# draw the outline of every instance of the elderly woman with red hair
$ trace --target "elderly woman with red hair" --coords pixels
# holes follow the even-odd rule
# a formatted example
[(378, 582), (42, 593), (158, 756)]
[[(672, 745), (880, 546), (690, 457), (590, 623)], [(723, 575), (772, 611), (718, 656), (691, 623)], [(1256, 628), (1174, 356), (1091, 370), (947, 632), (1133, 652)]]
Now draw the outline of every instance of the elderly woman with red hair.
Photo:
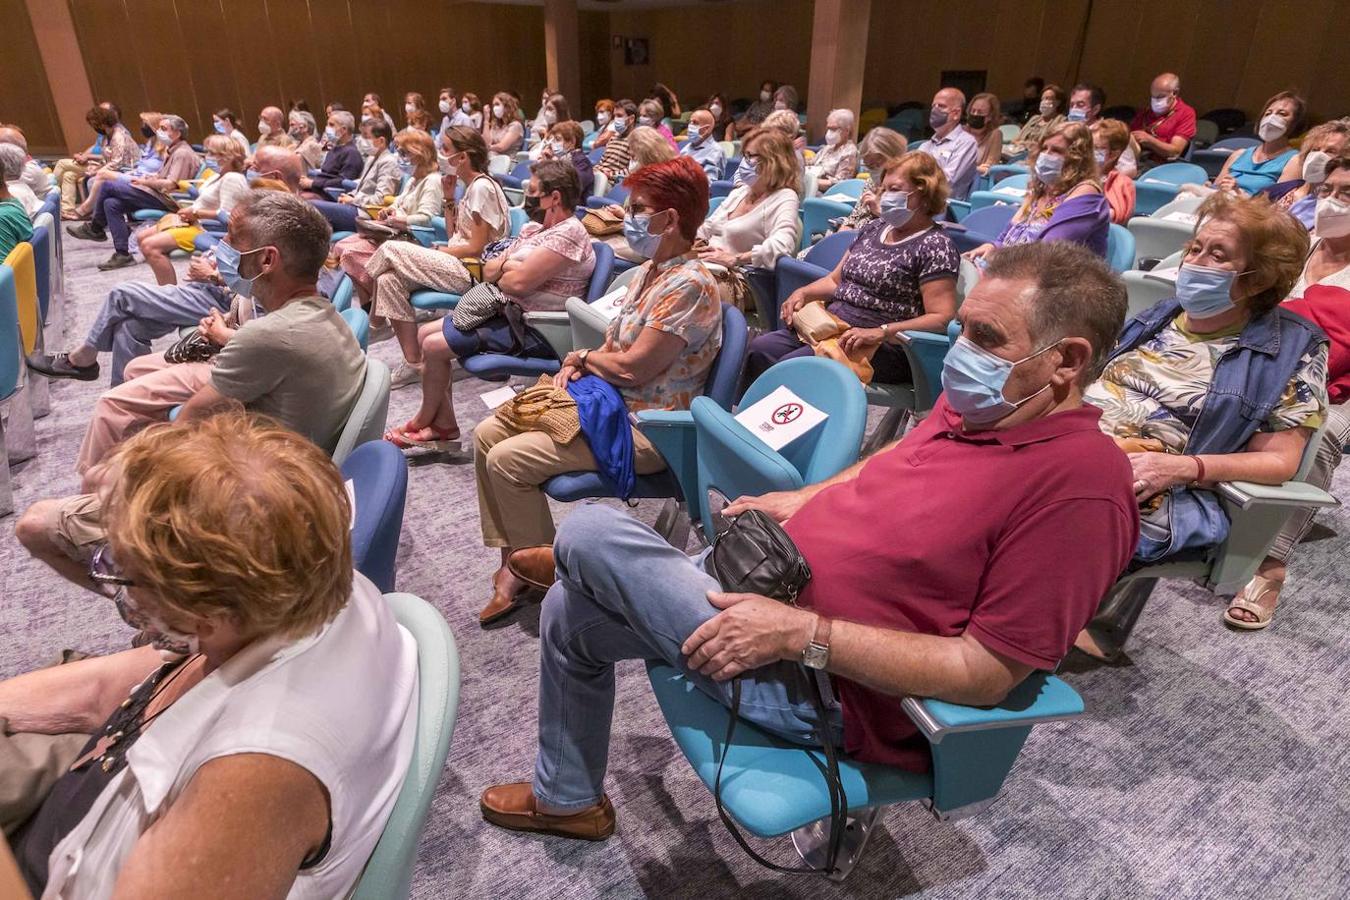
[[(554, 382), (559, 388), (584, 375), (596, 375), (615, 388), (629, 411), (686, 409), (700, 392), (721, 346), (721, 308), (716, 280), (692, 250), (697, 231), (707, 214), (709, 202), (708, 180), (699, 165), (687, 156), (638, 168), (625, 182), (631, 190), (624, 231), (635, 251), (647, 259), (629, 285), (623, 305), (610, 324), (602, 347), (568, 353)], [(479, 615), (484, 626), (509, 614), (530, 594), (548, 586), (554, 579), (551, 548), (555, 530), (541, 485), (560, 473), (597, 470), (600, 466), (584, 439), (561, 444), (539, 430), (519, 433), (508, 428), (499, 417), (489, 417), (475, 429), (475, 464), (484, 545), (501, 549), (502, 564), (493, 579), (493, 597)], [(638, 475), (664, 470), (665, 460), (639, 430), (632, 429), (634, 470)]]

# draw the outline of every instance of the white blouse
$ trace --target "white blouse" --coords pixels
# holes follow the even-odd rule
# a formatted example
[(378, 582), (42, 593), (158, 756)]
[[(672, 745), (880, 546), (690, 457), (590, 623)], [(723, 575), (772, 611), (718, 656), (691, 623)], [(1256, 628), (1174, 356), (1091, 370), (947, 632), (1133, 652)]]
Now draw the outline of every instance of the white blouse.
[(707, 241), (712, 248), (738, 254), (750, 252), (750, 266), (772, 268), (780, 257), (794, 253), (799, 246), (801, 224), (799, 219), (800, 199), (796, 192), (788, 188), (782, 188), (764, 197), (754, 209), (735, 219), (729, 217), (750, 194), (750, 186), (742, 186), (734, 189), (699, 229), (698, 236)]
[(211, 213), (219, 211), (231, 212), (236, 204), (250, 189), (247, 179), (241, 172), (227, 172), (211, 179), (201, 186), (197, 198), (191, 206), (194, 213)]
[(395, 201), (395, 208), (406, 217), (410, 225), (423, 226), (428, 224), (432, 217), (441, 215), (444, 207), (443, 190), (439, 171), (434, 170), (420, 180), (410, 177), (407, 184)]
[(317, 866), (298, 872), (287, 898), (330, 898), (346, 896), (357, 881), (384, 828), (409, 768), (416, 731), (418, 677), (416, 640), (398, 624), (376, 586), (355, 573), (351, 599), (337, 616), (315, 634), (299, 639), (265, 639), (246, 646), (166, 709), (127, 752), (127, 765), (109, 783), (83, 819), (52, 851), (43, 900), (104, 898), (142, 834), (165, 814), (203, 764), (223, 756), (260, 752), (291, 761), (305, 768), (323, 784), (331, 800), (331, 845)]

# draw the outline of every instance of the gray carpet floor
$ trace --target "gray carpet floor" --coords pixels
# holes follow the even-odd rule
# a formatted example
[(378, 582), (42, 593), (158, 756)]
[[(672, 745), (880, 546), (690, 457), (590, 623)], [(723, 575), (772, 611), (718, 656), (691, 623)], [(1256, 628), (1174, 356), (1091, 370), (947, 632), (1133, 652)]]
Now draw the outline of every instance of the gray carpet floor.
[[(463, 665), (462, 703), (450, 756), (422, 841), (413, 886), (417, 898), (764, 897), (1340, 897), (1350, 894), (1350, 716), (1345, 697), (1350, 678), (1349, 513), (1335, 509), (1321, 519), (1336, 535), (1302, 547), (1273, 627), (1262, 633), (1235, 633), (1221, 626), (1222, 601), (1193, 585), (1172, 582), (1157, 590), (1121, 666), (1103, 667), (1071, 659), (1062, 673), (1086, 699), (1086, 717), (1034, 730), (996, 805), (974, 819), (941, 824), (916, 804), (887, 810), (864, 859), (845, 884), (774, 875), (747, 859), (724, 832), (709, 796), (671, 742), (638, 664), (621, 670), (608, 789), (620, 816), (616, 837), (600, 845), (525, 836), (489, 828), (480, 820), (476, 797), (489, 784), (528, 777), (532, 764), (538, 649), (536, 608), (492, 631), (479, 629), (475, 615), (487, 598), (495, 554), (480, 547), (470, 463), (437, 460), (413, 466), (399, 557), (398, 588), (420, 595), (441, 609), (458, 639)], [(105, 652), (124, 646), (129, 635), (110, 604), (63, 581), (27, 557), (12, 536), (12, 517), (0, 529), (1, 677), (40, 665), (64, 646)], [(41, 455), (14, 469), (18, 504), (75, 491), (74, 457), (93, 401), (104, 382), (54, 385), (51, 414), (37, 423)], [(122, 280), (153, 280), (145, 266), (104, 274), (94, 268), (110, 248), (67, 239), (68, 341), (79, 341), (108, 289)], [(471, 379), (456, 384), (457, 411), (466, 430), (487, 412), (477, 396), (487, 387)], [(403, 422), (415, 409), (419, 391), (412, 387), (394, 392), (390, 421)], [(393, 365), (398, 348), (388, 341), (371, 350)], [(1350, 499), (1350, 474), (1343, 470), (1334, 487)]]

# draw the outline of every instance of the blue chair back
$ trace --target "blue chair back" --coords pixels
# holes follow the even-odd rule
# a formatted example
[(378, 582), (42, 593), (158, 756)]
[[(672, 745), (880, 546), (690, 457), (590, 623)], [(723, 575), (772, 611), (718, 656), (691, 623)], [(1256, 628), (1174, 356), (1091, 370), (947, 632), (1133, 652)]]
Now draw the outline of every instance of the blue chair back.
[(595, 266), (589, 281), (587, 293), (585, 298), (588, 303), (600, 299), (606, 292), (613, 277), (613, 272), (615, 256), (613, 249), (606, 243), (599, 241), (593, 241), (592, 245), (595, 255)]
[(734, 306), (722, 304), (722, 342), (719, 351), (710, 368), (704, 387), (703, 394), (725, 410), (731, 408), (742, 377), (749, 341), (748, 327), (743, 313)]
[(1030, 178), (1030, 174), (1024, 170), (1023, 172), (1010, 174), (1006, 177), (994, 183), (994, 188), (1016, 188), (1025, 190), (1028, 186)]
[(1262, 142), (1258, 138), (1253, 136), (1231, 136), (1219, 140), (1214, 143), (1207, 149), (1216, 150), (1237, 150), (1257, 146)]
[(37, 292), (39, 301), (39, 310), (43, 323), (47, 323), (52, 291), (52, 267), (51, 230), (45, 223), (34, 227), (31, 242), (34, 248)]
[(842, 259), (857, 237), (857, 232), (853, 230), (845, 230), (828, 235), (812, 246), (804, 258), (805, 262), (822, 267), (828, 271), (832, 271)]
[(715, 180), (710, 183), (710, 197), (727, 197), (734, 188), (733, 182), (728, 179), (723, 180)]
[(1106, 259), (1112, 270), (1118, 273), (1123, 272), (1133, 267), (1135, 256), (1135, 237), (1126, 227), (1112, 222), (1109, 227)]
[[(826, 420), (810, 432), (775, 452), (708, 397), (695, 398), (691, 410), (697, 432), (698, 496), (703, 499), (711, 487), (732, 498), (781, 490), (792, 490), (827, 479), (857, 461), (864, 435), (867, 415), (866, 395), (855, 373), (833, 360), (806, 356), (777, 363), (757, 379), (742, 399), (739, 407), (745, 409), (781, 386), (786, 386), (806, 402), (828, 414)], [(710, 540), (714, 534), (712, 518), (704, 503), (699, 503), (704, 530)]]
[(340, 466), (343, 479), (351, 481), (355, 500), (354, 519), (351, 532), (353, 566), (370, 580), (384, 593), (393, 591), (395, 583), (395, 562), (405, 507), (407, 482), (407, 460), (399, 449), (387, 441), (377, 440), (359, 445)]
[(802, 231), (799, 248), (804, 249), (811, 245), (813, 236), (828, 233), (830, 229), (830, 219), (846, 217), (852, 212), (852, 205), (845, 203), (811, 197), (804, 200), (801, 207)]
[(1179, 186), (1186, 184), (1203, 184), (1208, 178), (1206, 171), (1199, 165), (1183, 162), (1173, 162), (1152, 168), (1141, 174), (1137, 180), (1137, 184), (1144, 184), (1160, 182), (1172, 185)]
[[(593, 165), (598, 163), (603, 157), (605, 151), (605, 147), (591, 149), (588, 154), (588, 158)], [(593, 141), (593, 138), (587, 138), (589, 139)]]
[(348, 274), (343, 273), (330, 300), (337, 311), (344, 312), (351, 307), (354, 293), (354, 283)]
[(831, 186), (823, 193), (830, 196), (846, 196), (855, 201), (859, 200), (868, 183), (867, 179), (859, 178), (853, 178), (840, 181)]
[(510, 236), (514, 238), (518, 236), (529, 220), (528, 215), (523, 207), (518, 207), (514, 206), (509, 208)]
[(731, 180), (742, 162), (742, 156), (738, 155), (734, 156), (724, 157), (723, 176), (725, 180)]
[(710, 196), (707, 216), (710, 218), (717, 208), (725, 201), (726, 197), (725, 195), (721, 196)]
[(443, 616), (431, 605), (411, 594), (389, 593), (384, 595), (398, 621), (416, 640), (418, 660), (418, 703), (416, 736), (408, 773), (381, 836), (352, 894), (355, 900), (388, 900), (409, 897), (415, 860), (428, 812), (444, 768), (456, 721), (460, 687), (460, 662), (454, 638)]
[[(0, 399), (5, 399), (17, 390), (23, 365), (24, 356), (19, 327), (17, 287), (13, 270), (8, 266), (0, 264)], [(0, 460), (0, 464), (8, 465), (8, 460)]]
[(369, 321), (367, 313), (362, 308), (350, 306), (339, 313), (350, 327), (360, 346), (363, 351), (367, 350), (369, 330)]
[(948, 232), (953, 241), (961, 252), (969, 251), (986, 242), (993, 242), (1012, 219), (1019, 207), (1012, 204), (996, 204), (971, 210), (961, 221), (964, 231), (952, 230)]

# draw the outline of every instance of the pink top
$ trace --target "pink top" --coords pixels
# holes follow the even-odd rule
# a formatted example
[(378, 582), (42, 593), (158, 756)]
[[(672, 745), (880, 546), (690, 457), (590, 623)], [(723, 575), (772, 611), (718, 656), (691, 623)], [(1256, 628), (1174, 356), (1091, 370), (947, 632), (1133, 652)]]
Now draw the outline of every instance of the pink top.
[(567, 259), (570, 263), (540, 285), (527, 296), (514, 298), (524, 309), (532, 311), (562, 310), (568, 297), (586, 295), (590, 278), (595, 266), (595, 256), (591, 238), (580, 221), (573, 215), (548, 229), (535, 222), (527, 223), (509, 252), (512, 258), (523, 259), (536, 249), (549, 250)]

